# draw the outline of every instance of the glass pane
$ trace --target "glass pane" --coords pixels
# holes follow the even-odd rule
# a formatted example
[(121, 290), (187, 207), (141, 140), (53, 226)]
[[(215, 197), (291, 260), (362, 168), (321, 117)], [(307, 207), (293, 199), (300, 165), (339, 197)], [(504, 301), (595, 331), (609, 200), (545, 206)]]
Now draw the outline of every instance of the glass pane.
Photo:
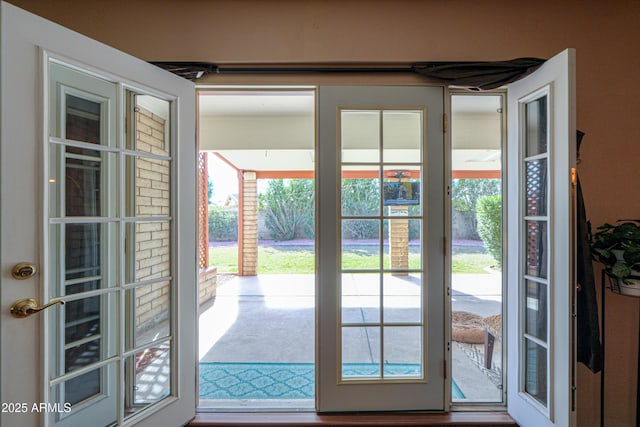
[(96, 339), (70, 348), (65, 351), (65, 363), (66, 371), (70, 372), (83, 367), (100, 361), (100, 350), (101, 346), (100, 339)]
[(525, 365), (525, 391), (545, 406), (547, 405), (547, 350), (543, 347), (530, 340), (525, 339), (526, 344)]
[(65, 321), (64, 336), (64, 372), (68, 373), (115, 355), (115, 340), (109, 341), (109, 337), (114, 335), (117, 322), (115, 294), (110, 294), (86, 298), (67, 302), (63, 308)]
[(547, 182), (547, 158), (534, 161), (529, 161), (525, 162), (526, 166), (526, 216), (547, 216), (547, 201), (548, 197)]
[[(118, 246), (117, 242), (118, 236), (117, 231), (118, 225), (113, 223), (93, 224), (55, 224), (50, 226), (50, 248), (49, 252), (50, 266), (50, 272), (49, 289), (52, 297), (57, 297), (95, 290), (115, 285), (117, 279)], [(107, 258), (111, 263), (111, 268), (105, 268)]]
[[(384, 251), (384, 268), (393, 270), (422, 269), (421, 219), (409, 219), (397, 217), (396, 218), (384, 220), (384, 239), (383, 243)], [(398, 207), (389, 207), (389, 212), (401, 216), (407, 212)]]
[(132, 224), (127, 224), (127, 248), (126, 253), (134, 255), (127, 257), (127, 271), (126, 278), (127, 282), (136, 282), (167, 277), (171, 276), (170, 234), (171, 236), (170, 222), (166, 221), (160, 221), (156, 222), (143, 222)]
[(340, 132), (343, 163), (371, 163), (380, 161), (380, 110), (342, 110), (340, 113)]
[(67, 421), (65, 425), (76, 425), (71, 418), (64, 420), (66, 418), (71, 417), (86, 409), (86, 405), (76, 406), (83, 403), (89, 403), (90, 399), (99, 404), (101, 410), (92, 414), (90, 423), (86, 419), (79, 425), (116, 425), (118, 404), (117, 391), (113, 379), (107, 383), (107, 378), (114, 378), (118, 375), (117, 363), (112, 363), (102, 368), (96, 369), (51, 387), (50, 403), (57, 403), (62, 410), (51, 412), (51, 425), (60, 421)]
[(65, 391), (66, 401), (73, 405), (74, 405), (92, 396), (99, 394), (101, 389), (100, 382), (101, 371), (100, 368), (82, 375), (74, 378), (65, 383)]
[(65, 210), (66, 216), (98, 216), (101, 214), (100, 203), (102, 196), (101, 174), (102, 160), (99, 152), (92, 150), (81, 150), (83, 154), (76, 154), (67, 152), (66, 157), (65, 190)]
[(129, 148), (143, 152), (163, 156), (169, 156), (170, 116), (170, 102), (148, 95), (139, 95), (131, 94), (133, 97), (135, 116), (135, 137), (134, 141), (128, 141)]
[[(402, 207), (406, 210), (410, 206), (415, 206), (419, 207), (421, 198), (420, 195), (421, 190), (420, 173), (420, 168), (413, 166), (385, 166), (384, 171), (383, 198), (384, 206), (393, 207)], [(411, 215), (419, 215), (420, 210), (413, 209)]]
[(527, 243), (526, 252), (526, 274), (541, 278), (547, 278), (547, 226), (546, 222), (538, 221), (526, 221), (526, 239)]
[(395, 273), (393, 274), (385, 274), (383, 278), (383, 294), (384, 320), (385, 324), (394, 323), (422, 323), (422, 291), (421, 274), (413, 273)]
[(381, 378), (380, 363), (380, 327), (342, 327), (342, 375), (344, 379)]
[(534, 336), (543, 341), (547, 341), (547, 285), (528, 280), (525, 281), (526, 285), (527, 298), (526, 303), (526, 333)]
[(525, 133), (526, 157), (533, 156), (547, 152), (547, 129), (548, 125), (547, 118), (547, 97), (545, 96), (526, 104), (525, 110), (525, 118), (526, 128)]
[(155, 347), (148, 348), (128, 358), (125, 362), (125, 373), (126, 377), (125, 416), (129, 416), (162, 399), (170, 395), (171, 391), (170, 343), (166, 342)]
[(65, 279), (69, 280), (88, 277), (96, 277), (102, 274), (101, 244), (102, 224), (67, 224), (65, 231)]
[[(69, 322), (65, 329), (65, 342), (69, 344), (74, 342), (91, 338), (99, 339), (100, 333), (100, 325), (101, 323), (98, 311), (93, 315), (78, 319), (78, 322)], [(72, 304), (70, 301), (68, 304)]]
[(380, 220), (373, 220), (352, 219), (348, 220), (342, 220), (342, 268), (346, 270), (380, 269), (381, 265), (380, 246), (378, 239), (380, 235)]
[(153, 341), (169, 336), (170, 330), (170, 293), (171, 289), (169, 280), (153, 284), (141, 286), (134, 289), (127, 290), (126, 295), (127, 310), (130, 314), (133, 324), (128, 329), (130, 336), (127, 340), (127, 350), (145, 345)]
[(380, 320), (380, 275), (376, 273), (371, 274), (343, 274), (341, 287), (342, 291), (341, 303), (342, 311), (342, 323), (378, 323)]
[(102, 111), (102, 103), (69, 94), (66, 94), (65, 99), (66, 108), (65, 117), (65, 138), (71, 140), (97, 144), (102, 144), (102, 125), (101, 121)]
[(135, 185), (126, 185), (127, 197), (127, 216), (170, 216), (170, 161), (151, 158), (127, 156), (126, 165), (127, 182), (130, 183), (135, 179)]
[(383, 110), (383, 161), (396, 163), (403, 162), (421, 162), (421, 149), (423, 142), (423, 111), (399, 110)]
[(415, 327), (384, 327), (384, 376), (405, 377), (410, 377), (414, 378), (423, 376), (422, 363), (422, 333), (423, 329), (420, 325)]
[(378, 216), (380, 212), (380, 190), (379, 169), (379, 165), (366, 165), (368, 166), (356, 167), (350, 166), (342, 168), (342, 183), (341, 196), (342, 216)]

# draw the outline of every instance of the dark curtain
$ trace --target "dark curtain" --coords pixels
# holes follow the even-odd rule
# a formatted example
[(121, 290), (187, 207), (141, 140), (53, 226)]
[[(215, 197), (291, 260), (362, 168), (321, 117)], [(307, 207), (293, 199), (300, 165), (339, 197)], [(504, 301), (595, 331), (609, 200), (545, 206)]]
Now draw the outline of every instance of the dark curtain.
[(188, 80), (194, 81), (205, 75), (216, 72), (217, 66), (214, 64), (203, 62), (152, 62), (150, 63), (173, 73)]
[(535, 58), (518, 58), (514, 60), (486, 62), (429, 62), (414, 65), (413, 70), (417, 73), (428, 77), (433, 80), (453, 86), (475, 91), (492, 90), (520, 79), (537, 69), (546, 60)]
[[(602, 369), (603, 350), (601, 345), (595, 280), (589, 239), (590, 233), (590, 223), (588, 222), (579, 177), (577, 178), (576, 199), (577, 229), (577, 320), (577, 360), (587, 366), (592, 372), (597, 373)], [(578, 154), (584, 133), (578, 130), (577, 137)]]
[(524, 77), (539, 67), (546, 60), (535, 58), (518, 58), (514, 60), (482, 62), (461, 61), (443, 62), (425, 62), (403, 67), (393, 67), (349, 66), (345, 67), (325, 66), (301, 66), (271, 65), (257, 68), (245, 67), (228, 67), (205, 62), (150, 62), (189, 80), (196, 80), (205, 75), (213, 73), (227, 74), (242, 73), (270, 73), (358, 73), (416, 73), (443, 84), (478, 91), (495, 89)]

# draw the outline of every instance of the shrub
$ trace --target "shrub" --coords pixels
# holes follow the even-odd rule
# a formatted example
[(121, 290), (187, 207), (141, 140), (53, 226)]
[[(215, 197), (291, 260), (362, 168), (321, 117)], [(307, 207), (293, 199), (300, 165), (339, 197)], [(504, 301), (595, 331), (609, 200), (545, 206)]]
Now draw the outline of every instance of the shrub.
[[(377, 214), (379, 210), (380, 197), (379, 180), (375, 179), (342, 179), (342, 214), (345, 216), (353, 216)], [(342, 224), (343, 228), (343, 238), (350, 239), (375, 239), (379, 237), (379, 229), (375, 221), (354, 219), (352, 220), (344, 220)]]
[(209, 235), (209, 241), (230, 241), (237, 240), (238, 236), (238, 212), (234, 210), (230, 211), (214, 205), (209, 207), (208, 219)]
[(346, 219), (342, 221), (342, 239), (349, 239), (359, 240), (364, 239), (377, 239), (379, 236), (379, 229), (378, 222), (370, 220), (352, 219)]
[(476, 207), (477, 219), (477, 227), (478, 233), (488, 250), (500, 267), (502, 258), (502, 207), (500, 194), (491, 196), (485, 196), (478, 198)]
[(453, 238), (469, 239), (476, 240), (479, 236), (477, 230), (477, 213), (476, 211), (477, 201), (480, 197), (500, 194), (501, 181), (498, 179), (477, 179), (454, 179), (452, 183), (452, 218)]
[(272, 238), (276, 240), (290, 240), (296, 237), (314, 238), (314, 181), (298, 179), (285, 181), (281, 179), (269, 180), (266, 193), (261, 198), (260, 203), (265, 211), (265, 225), (270, 230)]

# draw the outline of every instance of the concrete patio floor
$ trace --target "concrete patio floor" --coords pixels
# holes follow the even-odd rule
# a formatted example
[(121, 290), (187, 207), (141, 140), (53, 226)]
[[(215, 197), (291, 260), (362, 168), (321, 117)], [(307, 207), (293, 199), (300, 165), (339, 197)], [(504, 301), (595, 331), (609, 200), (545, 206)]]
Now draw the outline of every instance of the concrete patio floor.
[[(200, 314), (199, 347), (199, 362), (314, 363), (315, 288), (313, 275), (270, 274), (248, 277), (235, 277), (219, 286), (214, 302), (204, 307)], [(501, 282), (499, 273), (484, 274), (461, 274), (453, 276), (452, 308), (485, 316), (501, 313)], [(483, 346), (458, 345), (454, 343), (452, 350), (453, 376), (468, 401), (500, 401), (501, 392), (472, 356)], [(389, 275), (385, 279), (387, 286), (385, 317), (397, 320), (415, 320), (419, 315), (419, 297), (418, 280), (410, 276), (398, 277)], [(349, 276), (344, 278), (344, 299), (343, 318), (354, 323), (373, 319), (376, 315), (379, 297), (366, 290), (375, 288), (376, 279), (369, 282), (364, 274), (356, 279)], [(343, 346), (344, 362), (379, 363), (378, 338), (364, 329), (353, 330), (348, 345)], [(417, 363), (420, 358), (420, 343), (407, 349), (406, 342), (415, 342), (415, 331), (406, 328), (385, 341), (385, 363)], [(500, 359), (500, 344), (497, 340), (493, 360)], [(219, 406), (212, 402), (201, 402), (200, 407)], [(314, 402), (306, 402), (312, 407)]]

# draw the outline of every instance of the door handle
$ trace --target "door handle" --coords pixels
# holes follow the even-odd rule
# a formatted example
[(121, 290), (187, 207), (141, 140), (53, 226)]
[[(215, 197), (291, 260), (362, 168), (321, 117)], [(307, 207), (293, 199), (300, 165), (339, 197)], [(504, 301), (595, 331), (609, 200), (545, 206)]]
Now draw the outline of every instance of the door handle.
[(54, 305), (63, 305), (66, 303), (62, 300), (54, 300), (49, 303), (42, 306), (38, 306), (36, 299), (28, 298), (17, 301), (11, 306), (10, 311), (12, 316), (18, 318), (24, 318), (44, 310), (45, 309)]

